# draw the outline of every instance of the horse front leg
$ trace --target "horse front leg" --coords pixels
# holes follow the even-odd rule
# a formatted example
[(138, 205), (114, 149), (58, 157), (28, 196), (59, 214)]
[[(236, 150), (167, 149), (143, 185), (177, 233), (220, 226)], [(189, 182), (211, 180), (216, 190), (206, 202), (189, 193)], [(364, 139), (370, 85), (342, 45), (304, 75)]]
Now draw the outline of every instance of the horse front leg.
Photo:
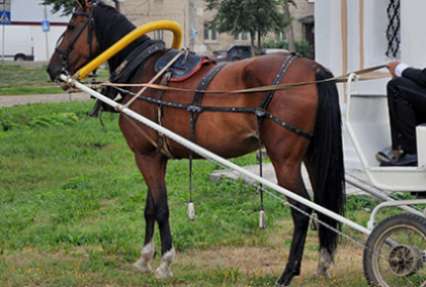
[(144, 213), (145, 221), (146, 224), (145, 229), (145, 236), (144, 245), (141, 251), (141, 257), (134, 263), (134, 267), (140, 271), (144, 273), (148, 273), (152, 272), (151, 261), (153, 260), (155, 252), (155, 246), (152, 240), (153, 239), (155, 224), (155, 214), (154, 203), (151, 191), (149, 190), (147, 194), (146, 205)]
[(136, 153), (136, 161), (139, 168), (143, 175), (149, 190), (148, 192), (145, 210), (145, 215), (146, 225), (144, 246), (142, 249), (140, 259), (134, 265), (139, 271), (148, 272), (152, 270), (150, 263), (154, 257), (155, 249), (153, 241), (155, 222), (158, 223), (160, 231), (162, 257), (160, 265), (156, 271), (157, 278), (167, 278), (172, 276), (171, 265), (175, 256), (175, 252), (173, 247), (169, 221), (169, 210), (167, 200), (167, 194), (165, 182), (165, 176), (167, 163), (167, 159), (158, 152), (152, 152), (147, 154)]
[(159, 191), (159, 200), (156, 206), (156, 219), (160, 230), (161, 246), (161, 252), (162, 256), (161, 260), (160, 265), (156, 270), (155, 276), (159, 279), (165, 279), (169, 278), (173, 276), (171, 269), (171, 265), (175, 258), (176, 254), (172, 244), (172, 238), (170, 229), (169, 216), (169, 211), (166, 188), (164, 183), (164, 188)]

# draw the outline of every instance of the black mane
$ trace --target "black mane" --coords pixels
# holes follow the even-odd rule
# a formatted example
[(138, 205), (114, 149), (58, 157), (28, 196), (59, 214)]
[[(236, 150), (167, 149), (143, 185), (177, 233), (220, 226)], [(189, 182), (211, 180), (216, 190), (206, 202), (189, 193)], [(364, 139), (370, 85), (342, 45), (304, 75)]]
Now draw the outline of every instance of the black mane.
[[(120, 13), (114, 8), (102, 2), (98, 2), (93, 11), (96, 35), (101, 51), (104, 51), (130, 32), (136, 28), (134, 24), (129, 21), (124, 15)], [(109, 65), (110, 71), (114, 71), (126, 58), (133, 49), (142, 43), (150, 39), (148, 36), (143, 36), (121, 52), (109, 60)]]

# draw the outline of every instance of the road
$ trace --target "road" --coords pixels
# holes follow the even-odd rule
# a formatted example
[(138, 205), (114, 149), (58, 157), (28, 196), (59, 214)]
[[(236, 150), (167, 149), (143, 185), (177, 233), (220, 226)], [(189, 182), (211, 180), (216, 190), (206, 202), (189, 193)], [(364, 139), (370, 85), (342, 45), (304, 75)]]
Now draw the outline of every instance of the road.
[(62, 94), (48, 94), (36, 95), (14, 96), (0, 96), (0, 107), (9, 107), (13, 106), (30, 104), (43, 103), (58, 102), (81, 101), (85, 101), (90, 99), (89, 95), (82, 93), (77, 93), (69, 94), (66, 93)]

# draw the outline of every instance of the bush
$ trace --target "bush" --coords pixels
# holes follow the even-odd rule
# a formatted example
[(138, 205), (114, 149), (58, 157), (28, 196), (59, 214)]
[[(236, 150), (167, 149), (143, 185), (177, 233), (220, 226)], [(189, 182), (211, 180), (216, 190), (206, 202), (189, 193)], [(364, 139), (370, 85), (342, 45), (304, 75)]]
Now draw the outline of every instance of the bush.
[(299, 54), (304, 57), (311, 58), (313, 58), (313, 48), (310, 44), (310, 43), (305, 40), (303, 40), (295, 43), (296, 51)]
[(286, 40), (282, 40), (268, 39), (270, 40), (266, 40), (264, 44), (264, 48), (275, 49), (288, 49), (288, 43)]

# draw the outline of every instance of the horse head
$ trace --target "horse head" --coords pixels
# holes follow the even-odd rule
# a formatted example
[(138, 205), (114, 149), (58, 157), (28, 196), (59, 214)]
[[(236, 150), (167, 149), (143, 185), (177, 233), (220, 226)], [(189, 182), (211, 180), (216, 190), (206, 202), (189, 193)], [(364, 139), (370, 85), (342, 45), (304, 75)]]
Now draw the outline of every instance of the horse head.
[(95, 19), (95, 10), (99, 3), (95, 0), (78, 0), (75, 10), (66, 29), (60, 38), (58, 39), (55, 51), (50, 60), (47, 70), (52, 80), (56, 80), (61, 73), (72, 74), (100, 53), (100, 47), (97, 39)]

